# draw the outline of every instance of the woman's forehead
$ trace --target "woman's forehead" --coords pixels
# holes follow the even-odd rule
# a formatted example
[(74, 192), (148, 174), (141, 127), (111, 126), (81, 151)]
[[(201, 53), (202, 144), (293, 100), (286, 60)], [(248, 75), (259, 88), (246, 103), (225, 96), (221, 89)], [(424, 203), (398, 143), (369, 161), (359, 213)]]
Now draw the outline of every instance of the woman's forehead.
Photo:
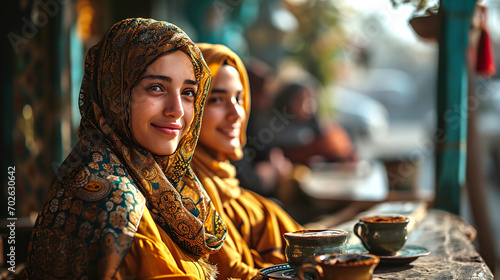
[(142, 77), (152, 73), (161, 74), (180, 75), (182, 74), (191, 76), (191, 80), (195, 78), (195, 76), (193, 64), (189, 56), (182, 51), (176, 51), (174, 52), (168, 53), (160, 56), (147, 67), (143, 73)]

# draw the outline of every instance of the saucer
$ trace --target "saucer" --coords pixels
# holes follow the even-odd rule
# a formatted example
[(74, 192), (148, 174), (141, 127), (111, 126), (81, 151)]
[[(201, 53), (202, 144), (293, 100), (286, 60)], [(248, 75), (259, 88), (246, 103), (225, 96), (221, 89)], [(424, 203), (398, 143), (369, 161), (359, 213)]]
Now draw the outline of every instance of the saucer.
[[(408, 264), (420, 257), (429, 255), (431, 251), (429, 249), (420, 246), (407, 244), (394, 255), (392, 256), (387, 256), (377, 255), (380, 259), (380, 263), (382, 264), (399, 265)], [(354, 245), (348, 245), (347, 250), (348, 253), (367, 254), (368, 252), (363, 246), (362, 244), (358, 244)]]
[(259, 275), (260, 274), (271, 279), (290, 279), (297, 280), (299, 279), (297, 275), (294, 270), (290, 267), (288, 263), (277, 265), (276, 265), (264, 268), (260, 270), (259, 271)]

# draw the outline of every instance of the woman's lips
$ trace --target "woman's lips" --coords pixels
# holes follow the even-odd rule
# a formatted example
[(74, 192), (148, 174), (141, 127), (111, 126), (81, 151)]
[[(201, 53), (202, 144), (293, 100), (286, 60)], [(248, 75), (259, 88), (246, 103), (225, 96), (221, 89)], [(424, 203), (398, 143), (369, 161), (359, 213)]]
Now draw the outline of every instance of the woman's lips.
[(168, 135), (178, 136), (182, 127), (182, 125), (173, 123), (169, 123), (167, 124), (152, 124), (152, 126), (161, 132)]
[(239, 136), (240, 127), (227, 127), (223, 128), (219, 128), (218, 131), (226, 136), (231, 138), (235, 138)]

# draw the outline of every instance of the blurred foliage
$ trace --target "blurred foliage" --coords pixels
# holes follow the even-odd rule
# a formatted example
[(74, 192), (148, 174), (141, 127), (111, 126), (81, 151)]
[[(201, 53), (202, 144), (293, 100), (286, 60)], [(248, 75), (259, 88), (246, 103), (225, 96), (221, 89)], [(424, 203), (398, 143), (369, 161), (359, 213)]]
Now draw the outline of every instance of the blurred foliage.
[[(189, 0), (183, 5), (196, 38), (200, 42), (218, 43), (227, 45), (240, 55), (244, 56), (249, 53), (275, 67), (281, 60), (291, 57), (324, 84), (330, 83), (335, 77), (336, 61), (342, 46), (347, 42), (341, 26), (343, 10), (339, 8), (336, 0), (227, 0)], [(297, 27), (289, 26), (289, 18), (280, 17), (284, 8), (288, 10), (297, 20)], [(244, 32), (246, 37), (241, 36)]]
[(301, 1), (291, 4), (291, 1), (285, 1), (286, 8), (295, 15), (298, 21), (298, 27), (288, 38), (285, 42), (285, 47), (295, 60), (301, 64), (305, 69), (318, 78), (323, 85), (330, 83), (335, 77), (335, 72), (336, 61), (343, 45), (346, 41), (345, 34), (341, 26), (343, 10), (342, 12), (334, 1), (316, 0), (310, 0), (308, 1)]
[(439, 7), (439, 1), (431, 0), (390, 0), (390, 1), (395, 8), (396, 8), (401, 5), (407, 4), (415, 6), (415, 14), (425, 15), (429, 15), (436, 14)]

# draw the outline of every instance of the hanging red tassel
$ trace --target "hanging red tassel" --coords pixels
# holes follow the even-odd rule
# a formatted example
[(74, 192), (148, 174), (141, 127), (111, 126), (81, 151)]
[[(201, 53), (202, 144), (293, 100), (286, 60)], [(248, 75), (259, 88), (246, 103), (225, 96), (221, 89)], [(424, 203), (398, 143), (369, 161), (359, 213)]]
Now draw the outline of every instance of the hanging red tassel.
[(476, 73), (483, 76), (488, 77), (495, 75), (496, 69), (494, 57), (494, 53), (491, 39), (487, 28), (483, 27), (481, 31), (480, 38), (478, 44), (477, 50), (476, 69)]
[(496, 74), (496, 67), (495, 63), (493, 46), (487, 25), (487, 10), (485, 5), (479, 5), (480, 11), (480, 25), (481, 31), (479, 40), (477, 45), (475, 61), (474, 60), (475, 69), (477, 74), (488, 78)]

